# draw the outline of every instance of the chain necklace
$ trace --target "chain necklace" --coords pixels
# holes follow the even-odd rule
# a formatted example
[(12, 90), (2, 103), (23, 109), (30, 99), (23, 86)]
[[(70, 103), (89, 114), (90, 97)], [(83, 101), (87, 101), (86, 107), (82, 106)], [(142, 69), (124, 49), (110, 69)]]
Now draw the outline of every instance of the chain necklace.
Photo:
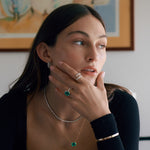
[[(58, 116), (56, 114), (53, 110), (48, 102), (47, 96), (46, 95), (46, 91), (44, 87), (44, 98), (48, 108), (49, 108), (50, 112), (55, 116), (56, 120), (57, 118), (60, 122), (61, 121), (65, 123), (72, 123), (78, 121), (81, 117), (80, 115), (77, 119), (73, 120), (66, 120), (62, 119)], [(83, 127), (85, 120), (84, 120), (80, 128), (79, 133), (73, 142), (70, 142), (70, 141), (65, 135), (65, 137), (69, 142), (70, 143), (71, 143), (72, 148), (73, 147), (77, 146), (77, 141), (80, 135), (82, 127)]]
[(60, 121), (67, 123), (72, 123), (77, 121), (82, 118), (80, 117), (82, 116), (80, 116), (74, 120), (65, 120), (60, 118), (54, 111), (51, 107), (49, 103), (48, 102), (47, 96), (46, 95), (46, 91), (44, 87), (44, 98), (48, 108), (49, 108), (50, 111), (55, 117), (57, 119)]
[(78, 143), (77, 142), (80, 136), (82, 129), (84, 125), (85, 120), (83, 120), (83, 121), (78, 131), (79, 131), (78, 135), (76, 136), (75, 141), (74, 139), (72, 143), (70, 140), (71, 139), (67, 137), (65, 133), (64, 135), (65, 137), (68, 141), (72, 147), (76, 147)]

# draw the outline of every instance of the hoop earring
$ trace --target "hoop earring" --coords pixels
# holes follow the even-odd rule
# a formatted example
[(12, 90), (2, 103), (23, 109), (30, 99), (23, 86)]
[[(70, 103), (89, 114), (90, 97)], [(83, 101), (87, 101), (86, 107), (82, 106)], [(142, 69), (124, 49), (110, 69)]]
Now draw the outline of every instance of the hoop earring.
[(50, 68), (51, 63), (49, 61), (47, 64), (48, 69), (49, 68)]

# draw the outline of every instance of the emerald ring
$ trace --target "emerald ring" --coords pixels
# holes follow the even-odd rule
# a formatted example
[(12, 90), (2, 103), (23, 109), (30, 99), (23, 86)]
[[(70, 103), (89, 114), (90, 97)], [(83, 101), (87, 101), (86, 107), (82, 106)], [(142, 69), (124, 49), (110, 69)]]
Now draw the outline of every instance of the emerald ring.
[(64, 92), (64, 93), (66, 96), (70, 96), (71, 92), (70, 94), (70, 88), (67, 88), (69, 89)]

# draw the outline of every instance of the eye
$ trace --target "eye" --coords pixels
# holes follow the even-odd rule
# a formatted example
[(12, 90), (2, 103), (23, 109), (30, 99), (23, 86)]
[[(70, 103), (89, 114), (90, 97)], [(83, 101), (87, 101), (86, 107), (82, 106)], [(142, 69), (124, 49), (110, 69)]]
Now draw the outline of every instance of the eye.
[(106, 45), (100, 44), (97, 46), (101, 49), (105, 49), (106, 47)]
[(75, 44), (80, 45), (84, 45), (84, 42), (82, 41), (74, 41)]

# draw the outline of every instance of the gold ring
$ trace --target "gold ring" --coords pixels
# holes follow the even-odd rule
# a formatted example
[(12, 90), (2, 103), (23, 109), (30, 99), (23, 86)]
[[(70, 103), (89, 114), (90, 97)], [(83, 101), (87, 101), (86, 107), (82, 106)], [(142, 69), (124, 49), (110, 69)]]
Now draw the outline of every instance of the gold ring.
[(67, 88), (69, 89), (64, 92), (64, 93), (66, 96), (70, 96), (71, 92), (70, 94), (70, 88)]
[(82, 77), (81, 73), (78, 73), (74, 76), (76, 77), (75, 80), (77, 81)]

